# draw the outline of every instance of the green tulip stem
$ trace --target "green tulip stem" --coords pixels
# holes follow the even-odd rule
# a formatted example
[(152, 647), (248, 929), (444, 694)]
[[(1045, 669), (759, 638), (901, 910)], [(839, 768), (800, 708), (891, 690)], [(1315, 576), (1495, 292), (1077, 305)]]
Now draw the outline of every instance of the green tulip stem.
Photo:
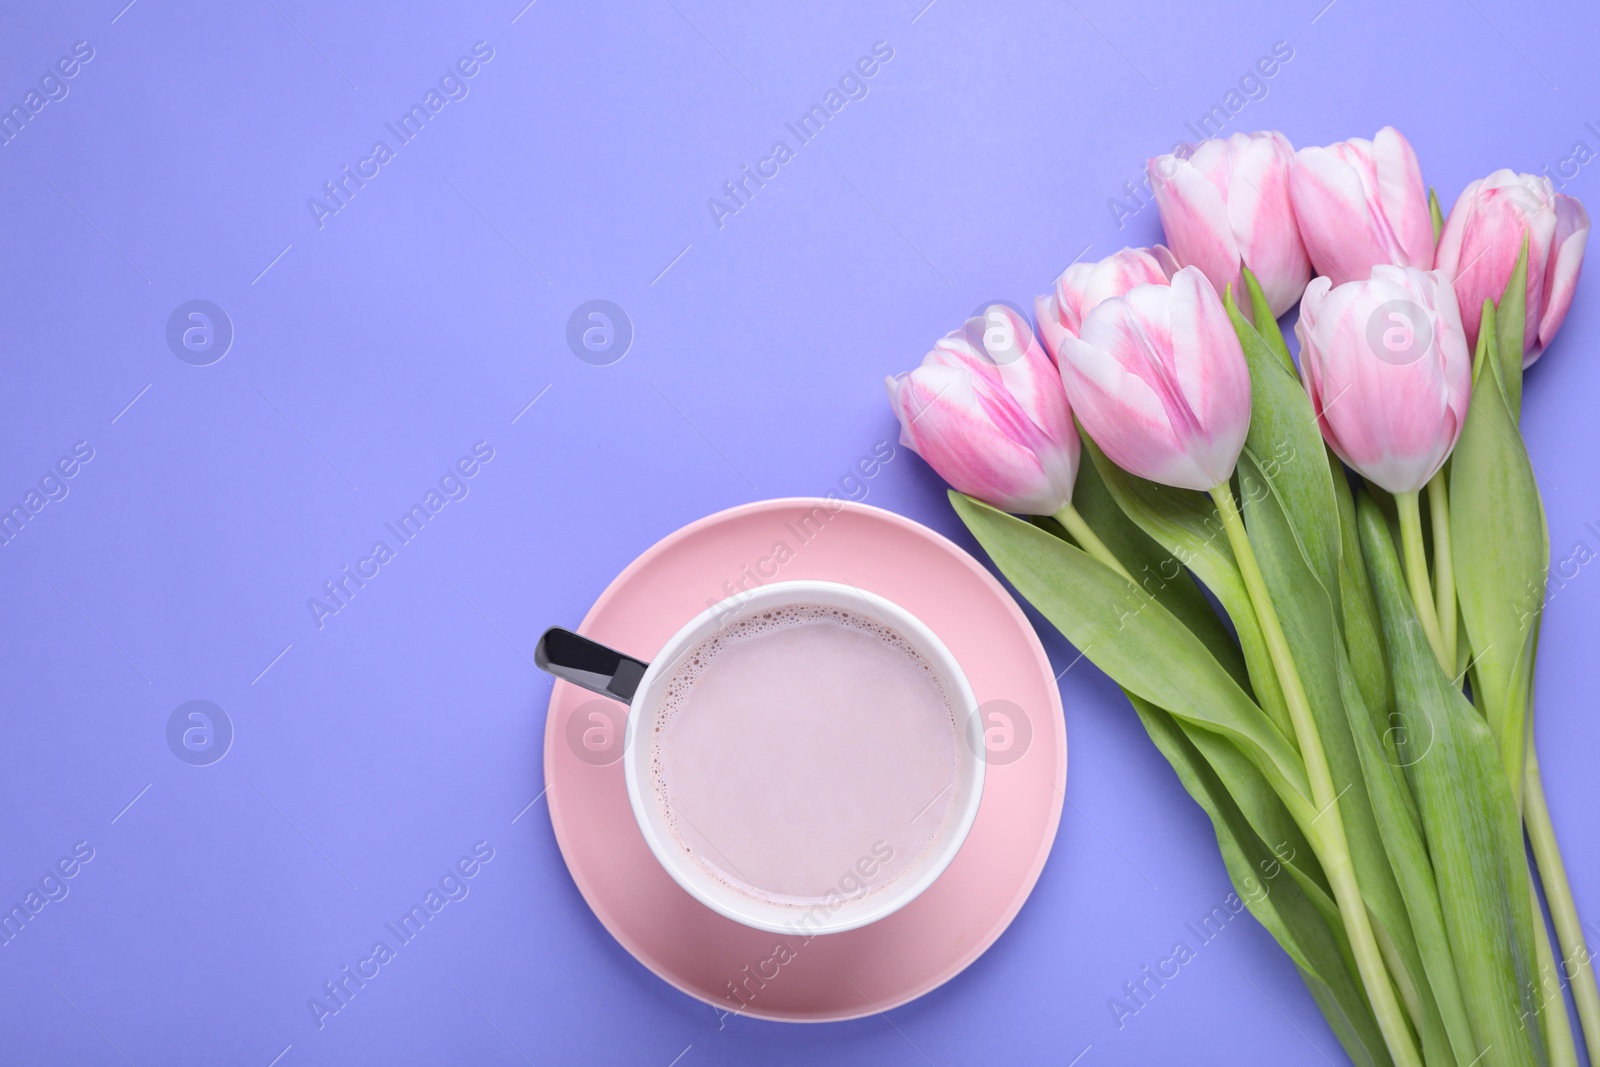
[(1069, 502), (1053, 516), (1072, 537), (1084, 551), (1119, 574), (1130, 582), (1137, 584), (1131, 574), (1090, 527), (1073, 505)]
[(1447, 655), (1440, 631), (1440, 624), (1432, 586), (1429, 577), (1423, 539), (1418, 492), (1411, 491), (1393, 494), (1399, 516), (1404, 570), (1417, 613), (1429, 642), (1447, 675), (1454, 676), (1454, 649)]
[(1538, 872), (1563, 953), (1562, 969), (1569, 981), (1586, 1044), (1592, 1060), (1600, 1053), (1600, 993), (1591, 963), (1593, 955), (1586, 941), (1555, 834), (1543, 788), (1535, 747), (1531, 743), (1526, 746), (1524, 796), (1524, 818), (1526, 831), (1532, 846)]
[(1427, 488), (1430, 510), (1434, 555), (1434, 592), (1440, 639), (1439, 646), (1448, 656), (1440, 661), (1446, 673), (1453, 678), (1456, 673), (1457, 627), (1458, 616), (1451, 543), (1449, 502), (1445, 471), (1442, 467), (1429, 482)]
[(1549, 1067), (1578, 1067), (1576, 1047), (1566, 1006), (1561, 979), (1540, 904), (1537, 890), (1530, 878), (1528, 885), (1530, 904), (1533, 911), (1537, 974), (1536, 991), (1537, 1012), (1546, 1042)]
[(1420, 994), (1414, 979), (1406, 967), (1404, 960), (1380, 918), (1368, 910), (1375, 936), (1396, 990), (1406, 1009), (1415, 1032), (1421, 1032), (1424, 1016)]
[(1313, 843), (1333, 891), (1365, 991), (1396, 1067), (1421, 1067), (1421, 1062), (1379, 946), (1358, 883), (1329, 766), (1306, 693), (1229, 483), (1224, 482), (1210, 491), (1227, 534), (1279, 680), (1305, 766), (1317, 815), (1302, 829)]

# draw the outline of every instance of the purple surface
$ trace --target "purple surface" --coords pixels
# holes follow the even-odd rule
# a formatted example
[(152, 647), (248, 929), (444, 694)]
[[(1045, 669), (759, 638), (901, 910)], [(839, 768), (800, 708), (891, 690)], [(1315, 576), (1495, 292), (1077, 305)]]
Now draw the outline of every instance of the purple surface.
[[(1, 551), (0, 897), (9, 908), (82, 840), (94, 854), (0, 952), (0, 1059), (21, 1063), (790, 1063), (1338, 1062), (1338, 1048), (1283, 954), (1248, 916), (1235, 919), (1122, 1027), (1107, 1004), (1230, 893), (1209, 829), (1112, 685), (1085, 662), (1062, 677), (1073, 757), (1059, 841), (1031, 902), (993, 950), (946, 988), (884, 1017), (806, 1029), (717, 1016), (644, 971), (595, 922), (561, 864), (540, 792), (545, 678), (527, 660), (545, 624), (574, 624), (611, 577), (656, 538), (705, 513), (757, 498), (839, 490), (958, 533), (937, 480), (905, 450), (865, 484), (845, 479), (893, 428), (880, 385), (985, 300), (1030, 301), (1071, 260), (1158, 238), (1153, 207), (1117, 222), (1108, 203), (1281, 40), (1294, 52), (1226, 129), (1281, 128), (1299, 145), (1401, 127), (1445, 201), (1495, 166), (1567, 168), (1566, 191), (1594, 200), (1598, 168), (1574, 162), (1575, 143), (1600, 152), (1594, 9), (1571, 2), (1108, 3), (985, 5), (959, 0), (767, 10), (695, 0), (408, 5), (97, 0), (75, 5), (8, 5), (0, 48), (0, 97), (9, 107), (84, 40), (94, 52), (1, 150), (0, 497), (9, 508), (81, 441), (94, 453)], [(1561, 338), (1529, 377), (1525, 422), (1566, 581), (1551, 598), (1540, 664), (1538, 737), (1580, 907), (1600, 918), (1600, 862), (1592, 816), (1600, 603), (1600, 474), (1594, 463), (1600, 274), (1589, 272)], [(456, 900), (320, 1028), (307, 1005), (480, 840), (494, 851)], [(609, 367), (580, 361), (565, 341), (569, 315), (594, 298), (616, 302), (633, 323), (631, 350)], [(193, 298), (224, 308), (235, 336), (221, 361), (195, 367), (168, 348), (168, 316)], [(222, 707), (235, 733), (225, 759), (196, 768), (168, 747), (168, 719), (190, 699)], [(494, 455), (410, 544), (384, 532), (480, 440)], [(894, 52), (825, 128), (803, 145), (786, 129), (880, 41)], [(387, 129), (480, 40), (494, 54), (405, 145)], [(318, 627), (306, 602), (383, 537), (396, 551), (348, 604)], [(306, 201), (381, 138), (395, 152), (320, 229)], [(706, 202), (781, 138), (794, 153), (720, 228)], [(1077, 654), (1047, 634), (1060, 668)]]

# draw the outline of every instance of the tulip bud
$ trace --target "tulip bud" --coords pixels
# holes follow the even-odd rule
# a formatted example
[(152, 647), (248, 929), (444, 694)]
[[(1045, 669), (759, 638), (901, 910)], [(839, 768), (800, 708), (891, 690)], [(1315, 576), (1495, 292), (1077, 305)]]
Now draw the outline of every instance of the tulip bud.
[(1294, 218), (1289, 189), (1289, 169), (1295, 153), (1289, 141), (1279, 132), (1260, 132), (1204, 141), (1186, 156), (1171, 154), (1149, 160), (1148, 172), (1168, 242), (1179, 264), (1198, 267), (1219, 292), (1231, 285), (1236, 294), (1242, 294), (1241, 261), (1256, 275), (1275, 317), (1283, 314), (1298, 301), (1311, 275), (1311, 265)]
[(1035, 309), (1041, 339), (1052, 357), (1058, 357), (1062, 339), (1067, 335), (1076, 336), (1086, 315), (1103, 300), (1124, 295), (1136, 285), (1165, 284), (1180, 267), (1167, 247), (1157, 245), (1147, 249), (1125, 248), (1111, 256), (1094, 263), (1073, 263), (1058, 277), (1053, 292), (1036, 298)]
[(1457, 200), (1441, 233), (1437, 266), (1452, 281), (1469, 345), (1476, 345), (1484, 299), (1499, 302), (1514, 271), (1524, 239), (1528, 241), (1523, 366), (1534, 362), (1554, 337), (1571, 305), (1590, 227), (1588, 215), (1579, 200), (1555, 192), (1550, 178), (1501, 170), (1469, 184)]
[(938, 342), (916, 370), (885, 379), (890, 402), (902, 426), (900, 442), (918, 453), (955, 489), (1012, 513), (1050, 516), (1070, 505), (1081, 447), (1059, 374), (1022, 317), (998, 303)]
[(1432, 269), (1435, 259), (1432, 220), (1416, 154), (1402, 135), (1392, 127), (1384, 127), (1372, 141), (1353, 139), (1322, 148), (1307, 148), (1296, 152), (1290, 174), (1290, 191), (1297, 224), (1316, 273), (1331, 278), (1334, 286), (1369, 278), (1372, 266), (1387, 264)]
[(1463, 427), (1471, 392), (1472, 365), (1454, 292), (1443, 272), (1378, 265), (1369, 279), (1336, 286), (1327, 277), (1312, 280), (1303, 299), (1297, 329), (1305, 384), (1325, 440), (1344, 461), (1370, 481), (1395, 494), (1421, 490), (1449, 456)]
[(1196, 267), (1186, 267), (1174, 273), (1170, 284), (1144, 284), (1100, 303), (1086, 317), (1077, 337), (1066, 337), (1059, 354), (1060, 370), (1075, 412), (1084, 429), (1114, 463), (1141, 477), (1185, 489), (1209, 490), (1229, 479), (1236, 464), (1249, 427), (1251, 394), (1249, 375), (1241, 345), (1215, 288)]

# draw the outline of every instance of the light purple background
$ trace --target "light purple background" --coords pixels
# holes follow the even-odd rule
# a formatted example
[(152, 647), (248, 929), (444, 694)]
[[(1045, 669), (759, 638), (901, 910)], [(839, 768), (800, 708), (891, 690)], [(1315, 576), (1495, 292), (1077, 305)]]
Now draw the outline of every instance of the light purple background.
[[(29, 1064), (641, 1063), (967, 1063), (1338, 1062), (1341, 1054), (1286, 959), (1252, 919), (1237, 919), (1120, 1031), (1106, 1003), (1230, 892), (1210, 831), (1113, 686), (1085, 662), (1062, 677), (1071, 741), (1068, 799), (1052, 861), (1011, 931), (955, 982), (889, 1016), (810, 1028), (717, 1017), (637, 965), (593, 919), (563, 866), (539, 792), (547, 679), (527, 662), (543, 626), (576, 623), (607, 581), (654, 540), (705, 513), (763, 497), (827, 492), (894, 429), (880, 385), (987, 299), (1029, 302), (1070, 261), (1158, 239), (1153, 207), (1118, 227), (1107, 204), (1280, 40), (1294, 55), (1227, 129), (1279, 128), (1304, 145), (1400, 126), (1448, 205), (1466, 182), (1501, 165), (1535, 171), (1600, 143), (1593, 6), (1504, 0), (1000, 4), (939, 0), (779, 8), (693, 0), (327, 5), (298, 0), (5, 5), (0, 102), (13, 104), (79, 39), (96, 55), (0, 154), (0, 500), (8, 507), (80, 439), (96, 456), (0, 555), (0, 902), (9, 907), (80, 839), (96, 856), (0, 955), (0, 1060)], [(1594, 798), (1600, 578), (1575, 562), (1550, 605), (1540, 663), (1538, 737), (1579, 904), (1600, 918)], [(1525, 420), (1558, 561), (1579, 542), (1600, 551), (1600, 472), (1594, 462), (1600, 275), (1589, 273), (1561, 338), (1529, 378)], [(469, 490), (320, 631), (305, 604), (479, 439), (496, 450)], [(319, 1032), (308, 1000), (480, 839), (496, 850), (470, 889)], [(480, 39), (495, 58), (320, 231), (305, 203)], [(879, 40), (895, 54), (841, 113), (719, 230), (705, 203), (776, 140)], [(960, 535), (936, 478), (904, 449), (866, 487), (866, 499)], [(172, 710), (197, 697), (224, 707), (237, 733), (227, 758), (205, 769), (180, 763), (164, 740)], [(635, 327), (631, 352), (611, 367), (580, 362), (563, 339), (569, 313), (594, 297), (622, 305)], [(194, 368), (167, 350), (167, 316), (191, 297), (221, 304), (237, 332), (226, 359)], [(1572, 175), (1566, 191), (1594, 199), (1600, 164)], [(1077, 653), (1046, 633), (1058, 670)]]

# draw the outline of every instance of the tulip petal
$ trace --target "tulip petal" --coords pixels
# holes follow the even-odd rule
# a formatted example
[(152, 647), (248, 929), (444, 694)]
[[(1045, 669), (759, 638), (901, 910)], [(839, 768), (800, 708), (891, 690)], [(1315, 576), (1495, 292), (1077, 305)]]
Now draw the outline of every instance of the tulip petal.
[(1461, 257), (1466, 219), (1474, 196), (1483, 183), (1483, 179), (1477, 179), (1467, 185), (1459, 196), (1446, 217), (1437, 243), (1435, 265), (1452, 279), (1456, 278), (1462, 266)]
[(1456, 201), (1441, 233), (1438, 264), (1454, 285), (1468, 339), (1475, 345), (1484, 299), (1498, 301), (1519, 254), (1521, 234), (1517, 230), (1515, 248), (1503, 227), (1498, 213), (1487, 213), (1484, 208), (1485, 179), (1468, 184)]
[(991, 419), (992, 409), (981, 401), (976, 378), (954, 367), (927, 363), (914, 372), (886, 381), (891, 401), (902, 426), (901, 443), (919, 453), (945, 481), (958, 490), (1013, 512), (1032, 514), (1050, 514), (1064, 504), (1047, 490), (1043, 467), (1034, 452), (998, 431)]
[(1058, 371), (1035, 337), (1029, 323), (1005, 305), (994, 305), (988, 311), (1003, 315), (1008, 330), (1016, 340), (1013, 357), (999, 365), (1000, 380), (1028, 418), (1050, 441), (1057, 442), (1076, 435), (1070, 409)]
[(1375, 241), (1361, 177), (1354, 168), (1327, 149), (1313, 147), (1298, 151), (1291, 169), (1290, 184), (1294, 212), (1308, 255), (1318, 274), (1329, 276), (1338, 285), (1365, 276), (1371, 264), (1389, 261), (1386, 249)]
[(1231, 207), (1216, 183), (1192, 161), (1178, 161), (1169, 177), (1161, 177), (1153, 160), (1150, 175), (1164, 230), (1173, 254), (1180, 263), (1197, 267), (1219, 286), (1234, 285), (1236, 292), (1239, 287), (1241, 253), (1231, 218)]
[[(1311, 276), (1311, 265), (1294, 219), (1289, 187), (1289, 164), (1293, 154), (1288, 142), (1281, 134), (1273, 133), (1246, 138), (1236, 161), (1233, 182), (1227, 209), (1230, 224), (1243, 260), (1261, 284), (1274, 315), (1281, 316), (1298, 300)], [(1244, 308), (1250, 307), (1236, 286), (1235, 296)], [(1207, 273), (1215, 286), (1218, 278)]]
[(1588, 218), (1579, 202), (1556, 193), (1549, 177), (1499, 170), (1468, 185), (1456, 202), (1442, 234), (1437, 261), (1442, 271), (1452, 280), (1469, 346), (1475, 344), (1484, 300), (1500, 301), (1526, 241), (1528, 261), (1524, 304), (1523, 365), (1533, 362), (1556, 332), (1570, 305), (1588, 231)]
[(1197, 268), (1186, 267), (1176, 273), (1170, 286), (1140, 286), (1100, 304), (1084, 322), (1082, 336), (1064, 346), (1061, 364), (1064, 379), (1083, 427), (1116, 463), (1143, 477), (1183, 488), (1209, 490), (1230, 476), (1248, 427), (1249, 387), (1241, 349), (1212, 286)]
[(1155, 245), (1146, 250), (1155, 262), (1163, 277), (1150, 276), (1146, 282), (1152, 284), (1160, 284), (1162, 280), (1169, 280), (1182, 266), (1167, 246), (1163, 245)]
[(1063, 323), (1061, 307), (1054, 292), (1036, 297), (1035, 302), (1035, 318), (1038, 325), (1038, 336), (1052, 359), (1058, 361), (1060, 348), (1068, 332)]
[(1525, 358), (1525, 365), (1536, 359), (1551, 342), (1562, 324), (1572, 302), (1580, 272), (1590, 226), (1589, 216), (1580, 202), (1573, 198), (1557, 194), (1556, 201), (1555, 253), (1550, 256), (1545, 284), (1545, 306), (1538, 325), (1537, 347)]
[(916, 370), (885, 380), (889, 398), (901, 425), (901, 442), (919, 453), (948, 483), (965, 493), (1010, 511), (1029, 514), (1052, 514), (1070, 502), (1080, 458), (1080, 443), (1060, 378), (1024, 319), (1005, 305), (995, 305), (938, 341)]
[(1084, 429), (1114, 463), (1140, 477), (1185, 488), (1207, 489), (1206, 476), (1183, 452), (1173, 434), (1160, 398), (1143, 379), (1127, 371), (1119, 361), (1096, 346), (1071, 337), (1064, 348), (1061, 364), (1064, 381)]
[[(1368, 280), (1332, 287), (1330, 279), (1316, 279), (1307, 288), (1298, 329), (1305, 383), (1326, 441), (1343, 460), (1376, 484), (1394, 493), (1420, 490), (1448, 457), (1463, 423), (1471, 386), (1471, 362), (1453, 290), (1444, 272), (1379, 265)], [(1405, 327), (1420, 347), (1396, 349), (1387, 343), (1387, 330)]]
[[(1258, 132), (1202, 141), (1186, 158), (1176, 154), (1151, 159), (1147, 166), (1151, 185), (1175, 259), (1181, 265), (1199, 267), (1219, 293), (1231, 287), (1241, 294), (1241, 263), (1252, 268), (1276, 316), (1294, 305), (1312, 272), (1294, 215), (1287, 181), (1294, 150), (1280, 132)], [(1254, 309), (1240, 296), (1243, 312), (1250, 317)]]
[[(1067, 327), (1077, 334), (1088, 314), (1104, 300), (1123, 295), (1136, 286), (1147, 284), (1165, 284), (1171, 274), (1159, 257), (1146, 249), (1129, 249), (1122, 250), (1096, 263), (1076, 264), (1064, 271), (1058, 283), (1057, 295), (1068, 314)], [(1164, 248), (1159, 249), (1170, 258), (1170, 253)]]
[(1419, 166), (1410, 144), (1393, 127), (1386, 127), (1371, 141), (1353, 139), (1323, 148), (1305, 148), (1296, 153), (1291, 169), (1290, 188), (1295, 215), (1311, 261), (1319, 273), (1330, 276), (1336, 285), (1366, 279), (1371, 266), (1386, 264), (1431, 268), (1435, 260), (1432, 224)]
[(1372, 149), (1377, 179), (1377, 195), (1381, 211), (1378, 215), (1395, 240), (1393, 263), (1429, 270), (1434, 266), (1435, 241), (1427, 205), (1427, 191), (1414, 150), (1407, 140), (1393, 126), (1386, 126), (1375, 135)]
[(1248, 368), (1240, 342), (1220, 298), (1205, 276), (1186, 270), (1173, 279), (1171, 313), (1173, 336), (1173, 359), (1179, 385), (1196, 417), (1199, 433), (1187, 449), (1199, 467), (1218, 485), (1232, 474), (1249, 428), (1251, 393)]

